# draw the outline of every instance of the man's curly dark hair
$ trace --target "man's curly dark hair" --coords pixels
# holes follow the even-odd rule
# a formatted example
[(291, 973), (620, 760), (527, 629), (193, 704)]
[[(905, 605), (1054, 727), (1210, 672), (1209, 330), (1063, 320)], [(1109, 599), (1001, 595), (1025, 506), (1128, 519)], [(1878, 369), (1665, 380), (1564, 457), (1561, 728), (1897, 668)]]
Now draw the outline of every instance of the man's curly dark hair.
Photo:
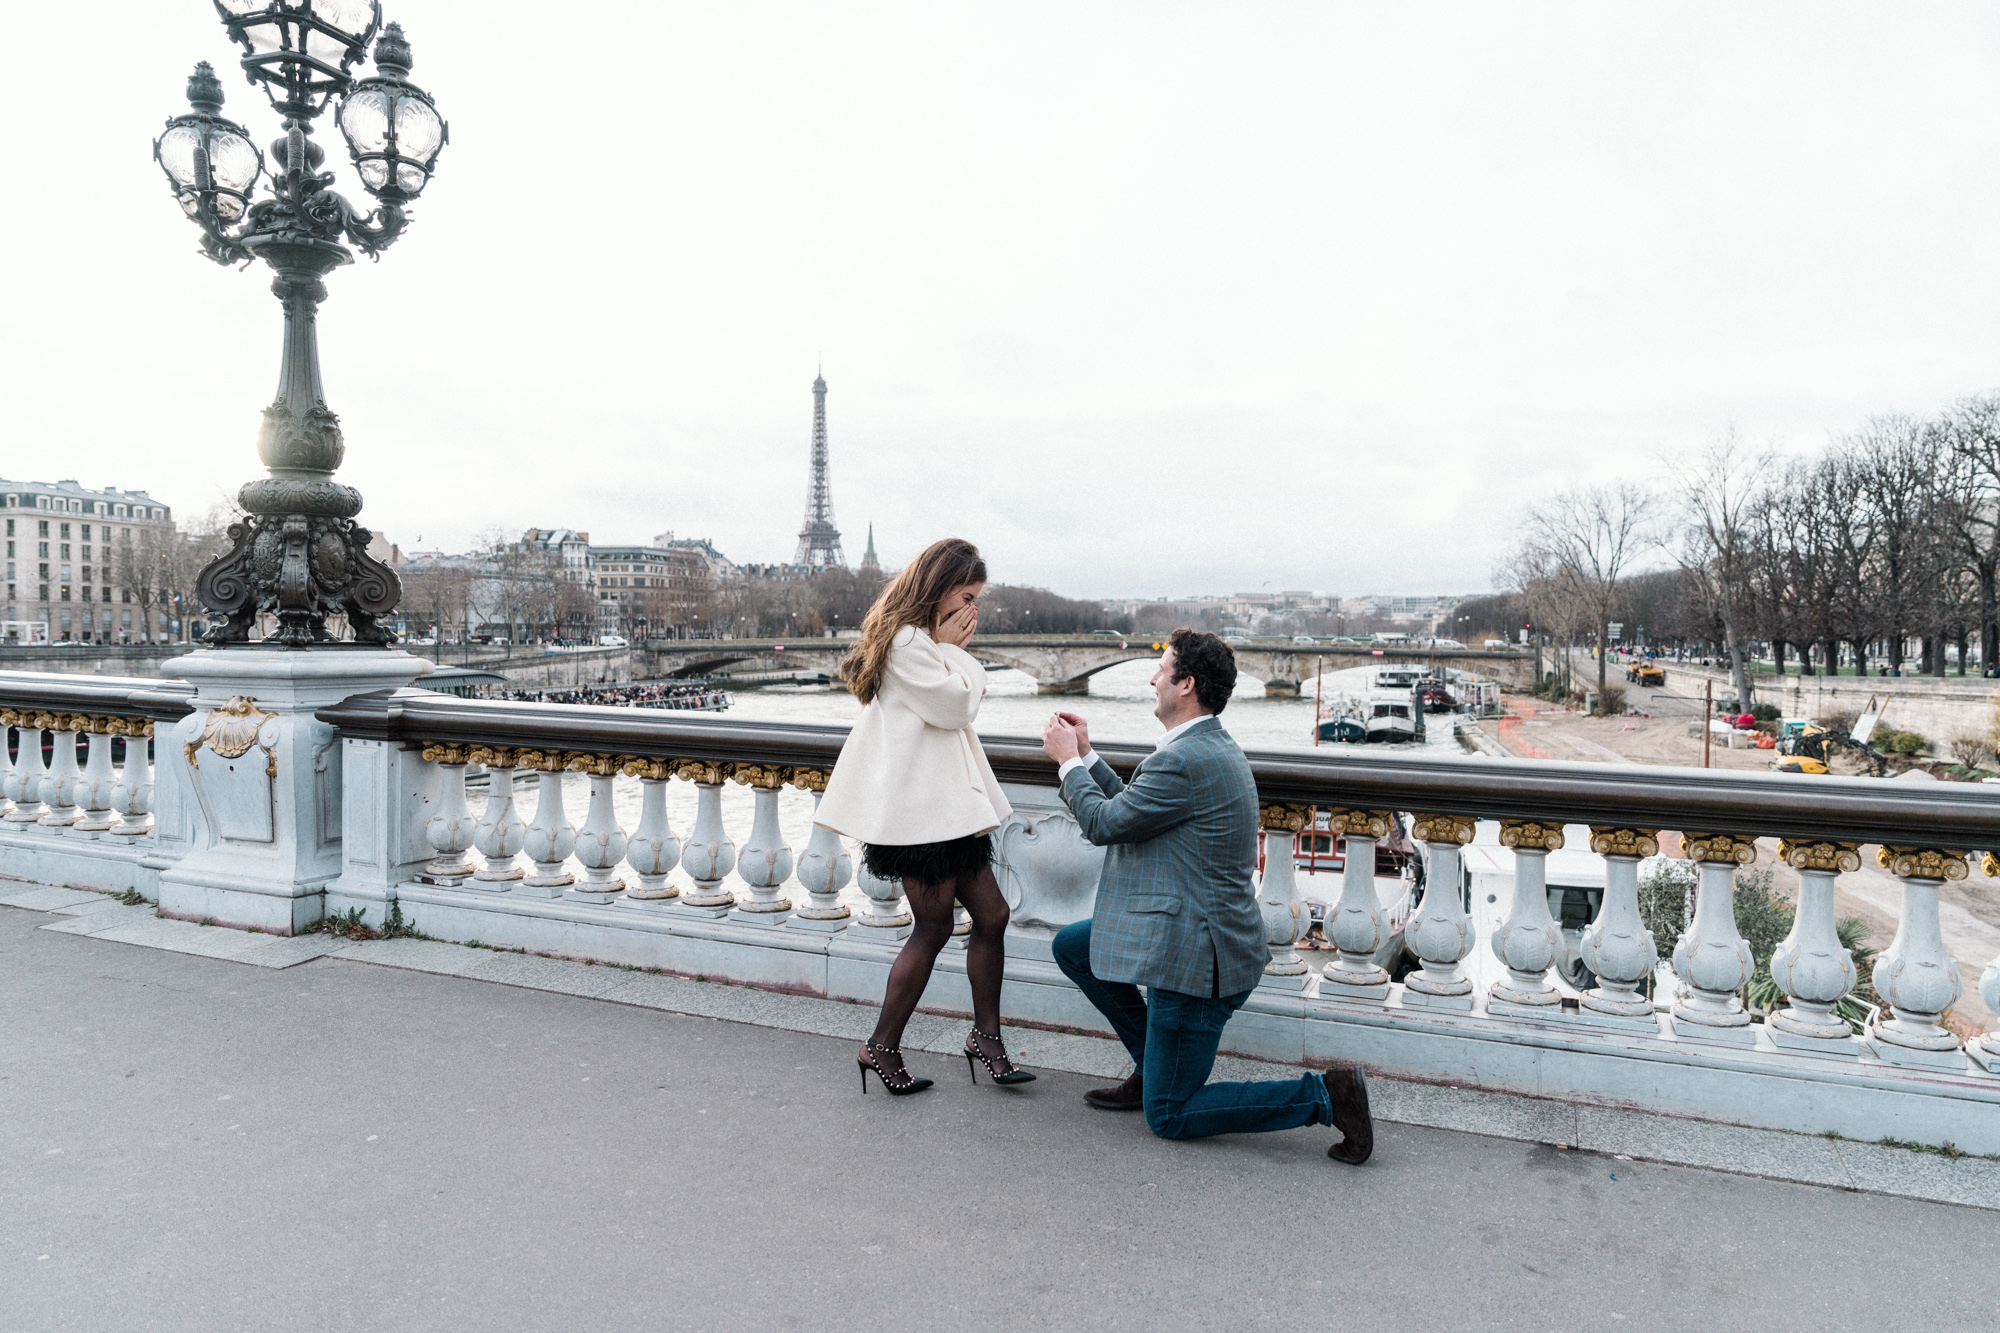
[(1193, 678), (1197, 700), (1202, 708), (1213, 714), (1220, 714), (1230, 699), (1237, 677), (1233, 648), (1216, 635), (1184, 627), (1172, 631), (1167, 642), (1174, 655), (1173, 682)]

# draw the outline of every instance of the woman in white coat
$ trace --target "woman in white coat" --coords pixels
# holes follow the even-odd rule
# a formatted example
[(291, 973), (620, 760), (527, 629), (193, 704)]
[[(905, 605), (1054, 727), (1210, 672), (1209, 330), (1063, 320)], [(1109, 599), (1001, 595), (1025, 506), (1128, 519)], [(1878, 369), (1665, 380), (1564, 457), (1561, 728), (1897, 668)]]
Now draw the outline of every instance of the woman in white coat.
[(966, 1045), (969, 1075), (977, 1059), (998, 1083), (1030, 1082), (1035, 1075), (1012, 1067), (1001, 1039), (1000, 1000), (1008, 909), (993, 874), (990, 833), (1012, 813), (972, 727), (985, 692), (985, 669), (964, 650), (978, 624), (977, 600), (988, 577), (977, 548), (960, 539), (945, 539), (930, 546), (882, 590), (864, 621), (860, 641), (841, 666), (842, 677), (865, 707), (836, 763), (815, 818), (819, 825), (861, 841), (864, 867), (879, 878), (902, 881), (914, 926), (892, 968), (876, 1030), (858, 1056), (864, 1093), (871, 1070), (895, 1096), (918, 1092), (933, 1083), (907, 1072), (899, 1042), (954, 925), (953, 901), (963, 903), (973, 921), (965, 957), (975, 1023)]

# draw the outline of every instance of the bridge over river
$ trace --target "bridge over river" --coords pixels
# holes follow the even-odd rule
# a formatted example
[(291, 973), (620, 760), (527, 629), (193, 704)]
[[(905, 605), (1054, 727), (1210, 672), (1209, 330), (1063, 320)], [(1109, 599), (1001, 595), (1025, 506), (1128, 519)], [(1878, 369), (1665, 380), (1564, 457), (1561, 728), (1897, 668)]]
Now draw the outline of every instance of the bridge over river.
[[(1412, 649), (1351, 644), (1302, 644), (1280, 639), (1238, 641), (1234, 646), (1240, 673), (1263, 682), (1268, 696), (1295, 696), (1322, 663), (1327, 672), (1356, 667), (1401, 664), (1451, 666), (1519, 688), (1532, 684), (1535, 656), (1526, 650)], [(1002, 636), (976, 636), (968, 650), (984, 664), (1018, 669), (1034, 678), (1042, 695), (1086, 694), (1090, 677), (1118, 663), (1158, 656), (1161, 644), (1150, 637)], [(748, 661), (759, 668), (833, 673), (854, 642), (840, 639), (786, 639), (655, 640), (644, 645), (645, 667), (654, 676), (679, 677), (712, 674)]]

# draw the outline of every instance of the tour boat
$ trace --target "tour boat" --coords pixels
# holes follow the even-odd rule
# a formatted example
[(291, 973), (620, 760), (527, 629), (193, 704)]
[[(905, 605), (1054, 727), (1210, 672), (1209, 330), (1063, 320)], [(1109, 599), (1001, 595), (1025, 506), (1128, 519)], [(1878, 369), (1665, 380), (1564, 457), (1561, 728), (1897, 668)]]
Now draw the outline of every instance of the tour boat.
[(1321, 707), (1317, 728), (1318, 742), (1361, 743), (1368, 739), (1362, 703), (1350, 697), (1338, 696)]
[(1364, 722), (1366, 740), (1373, 742), (1406, 742), (1418, 739), (1421, 733), (1420, 712), (1413, 693), (1378, 691), (1368, 697)]
[(1423, 673), (1420, 668), (1412, 666), (1381, 667), (1375, 674), (1374, 683), (1375, 688), (1386, 690), (1407, 690), (1416, 685)]
[(1422, 683), (1418, 690), (1418, 697), (1425, 711), (1433, 713), (1452, 712), (1458, 705), (1444, 680), (1432, 679)]

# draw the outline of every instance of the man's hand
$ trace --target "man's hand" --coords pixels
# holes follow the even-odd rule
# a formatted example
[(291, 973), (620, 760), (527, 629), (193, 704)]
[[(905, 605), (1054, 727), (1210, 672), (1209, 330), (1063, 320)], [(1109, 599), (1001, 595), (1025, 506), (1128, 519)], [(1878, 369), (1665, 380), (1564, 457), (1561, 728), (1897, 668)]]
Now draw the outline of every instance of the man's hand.
[(1059, 765), (1079, 755), (1079, 738), (1076, 729), (1064, 719), (1064, 715), (1059, 713), (1052, 716), (1045, 727), (1042, 738), (1044, 752)]
[(1055, 716), (1070, 726), (1075, 732), (1079, 755), (1092, 753), (1087, 721), (1079, 715), (1067, 712), (1059, 711)]

